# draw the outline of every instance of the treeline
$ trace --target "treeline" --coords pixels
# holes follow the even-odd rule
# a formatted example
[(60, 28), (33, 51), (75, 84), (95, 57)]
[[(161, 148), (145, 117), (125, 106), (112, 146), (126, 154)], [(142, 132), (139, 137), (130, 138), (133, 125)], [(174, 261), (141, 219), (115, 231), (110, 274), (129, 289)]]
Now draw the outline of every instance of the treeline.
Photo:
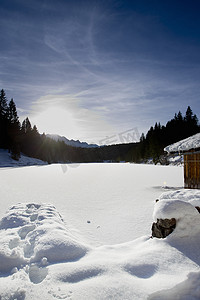
[(17, 158), (17, 153), (19, 153), (19, 149), (18, 147), (20, 139), (21, 134), (19, 118), (18, 117), (15, 103), (14, 102), (12, 98), (8, 104), (7, 100), (6, 95), (3, 89), (2, 89), (0, 93), (0, 144), (0, 148), (2, 148), (9, 149), (13, 154), (13, 156), (15, 152)]
[(195, 134), (200, 132), (200, 127), (198, 123), (198, 119), (196, 115), (192, 111), (191, 107), (188, 105), (184, 118), (180, 111), (176, 114), (175, 114), (174, 118), (167, 122), (166, 126), (163, 126), (159, 123), (155, 123), (155, 126), (150, 128), (145, 137), (143, 133), (140, 139), (139, 150), (139, 155), (138, 159), (144, 161), (152, 158), (154, 163), (161, 162), (159, 163), (165, 162), (165, 157), (163, 157), (164, 153), (164, 147), (171, 144)]
[(153, 159), (154, 163), (166, 163), (163, 149), (166, 146), (196, 133), (200, 131), (200, 128), (197, 117), (192, 111), (190, 107), (188, 107), (184, 117), (182, 116), (181, 112), (175, 114), (174, 118), (167, 123), (166, 126), (161, 126), (160, 123), (156, 123), (155, 126), (150, 128), (146, 135), (142, 134), (139, 142), (137, 143), (122, 144), (107, 146), (92, 148), (78, 148), (67, 145), (62, 141), (56, 141), (48, 137), (44, 134), (40, 135), (35, 124), (32, 128), (31, 121), (27, 118), (20, 124), (15, 103), (12, 98), (8, 103), (5, 92), (2, 88), (0, 95), (0, 148), (8, 149), (11, 152), (12, 158), (18, 160), (21, 152), (28, 156), (40, 159), (49, 163), (80, 162), (102, 162), (106, 161), (113, 162), (125, 161), (134, 162), (146, 162), (149, 158)]

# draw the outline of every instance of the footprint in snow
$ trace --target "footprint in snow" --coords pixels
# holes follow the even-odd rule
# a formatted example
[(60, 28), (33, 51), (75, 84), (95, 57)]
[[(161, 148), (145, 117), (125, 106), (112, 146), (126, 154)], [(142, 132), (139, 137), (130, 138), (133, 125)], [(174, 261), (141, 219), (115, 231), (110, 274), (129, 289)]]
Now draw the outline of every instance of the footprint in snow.
[(48, 269), (45, 267), (39, 267), (36, 265), (31, 265), (29, 269), (29, 277), (30, 281), (34, 283), (35, 284), (41, 283), (46, 277), (48, 274)]
[(82, 281), (87, 280), (100, 275), (105, 271), (99, 268), (88, 268), (88, 269), (77, 271), (72, 272), (67, 274), (62, 274), (59, 278), (60, 281), (71, 283), (76, 283)]
[(127, 264), (124, 268), (125, 271), (134, 276), (145, 279), (152, 277), (155, 273), (156, 272), (156, 268), (155, 265), (152, 264), (136, 265)]

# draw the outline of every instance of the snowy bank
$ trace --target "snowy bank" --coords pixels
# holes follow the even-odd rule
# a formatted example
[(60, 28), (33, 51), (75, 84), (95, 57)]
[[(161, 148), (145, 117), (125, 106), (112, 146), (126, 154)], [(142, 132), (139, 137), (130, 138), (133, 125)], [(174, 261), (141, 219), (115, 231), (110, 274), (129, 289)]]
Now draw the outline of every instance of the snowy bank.
[(7, 151), (9, 150), (0, 149), (0, 168), (5, 167), (15, 167), (26, 166), (41, 165), (45, 165), (48, 163), (41, 160), (34, 158), (29, 157), (22, 154), (18, 161), (11, 158), (11, 154)]
[(11, 207), (0, 222), (0, 235), (1, 239), (0, 254), (0, 291), (1, 299), (73, 299), (77, 300), (130, 299), (142, 300), (147, 299), (173, 299), (196, 300), (200, 298), (199, 284), (200, 272), (200, 257), (199, 253), (200, 241), (200, 215), (195, 207), (200, 201), (200, 190), (179, 190), (177, 191), (163, 193), (155, 204), (153, 218), (177, 218), (177, 226), (171, 235), (164, 239), (151, 238), (149, 228), (149, 235), (126, 243), (113, 245), (105, 245), (97, 247), (87, 245), (69, 229), (57, 210), (53, 205), (32, 203), (26, 204), (18, 204)]

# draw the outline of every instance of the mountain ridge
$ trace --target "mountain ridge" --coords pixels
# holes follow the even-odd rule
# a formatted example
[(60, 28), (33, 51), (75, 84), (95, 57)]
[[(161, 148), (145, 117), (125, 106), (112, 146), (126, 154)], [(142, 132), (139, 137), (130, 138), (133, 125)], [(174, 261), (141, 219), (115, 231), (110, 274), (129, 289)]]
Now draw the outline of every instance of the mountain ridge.
[(98, 145), (94, 144), (89, 144), (86, 142), (81, 142), (78, 140), (76, 140), (76, 141), (72, 139), (70, 140), (65, 137), (66, 136), (62, 136), (55, 134), (46, 134), (47, 137), (52, 139), (56, 141), (62, 141), (66, 144), (73, 147), (86, 148), (95, 148), (99, 147)]

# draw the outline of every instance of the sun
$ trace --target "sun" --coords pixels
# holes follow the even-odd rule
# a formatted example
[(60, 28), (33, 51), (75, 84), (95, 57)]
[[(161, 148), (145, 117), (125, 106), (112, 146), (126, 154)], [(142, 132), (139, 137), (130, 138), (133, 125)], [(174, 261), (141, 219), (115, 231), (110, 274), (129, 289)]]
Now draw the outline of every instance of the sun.
[(63, 135), (70, 138), (77, 134), (78, 130), (78, 126), (74, 116), (73, 113), (60, 107), (56, 106), (52, 106), (38, 113), (33, 117), (31, 121), (36, 125), (39, 131), (39, 132), (43, 132), (47, 134), (56, 134)]

